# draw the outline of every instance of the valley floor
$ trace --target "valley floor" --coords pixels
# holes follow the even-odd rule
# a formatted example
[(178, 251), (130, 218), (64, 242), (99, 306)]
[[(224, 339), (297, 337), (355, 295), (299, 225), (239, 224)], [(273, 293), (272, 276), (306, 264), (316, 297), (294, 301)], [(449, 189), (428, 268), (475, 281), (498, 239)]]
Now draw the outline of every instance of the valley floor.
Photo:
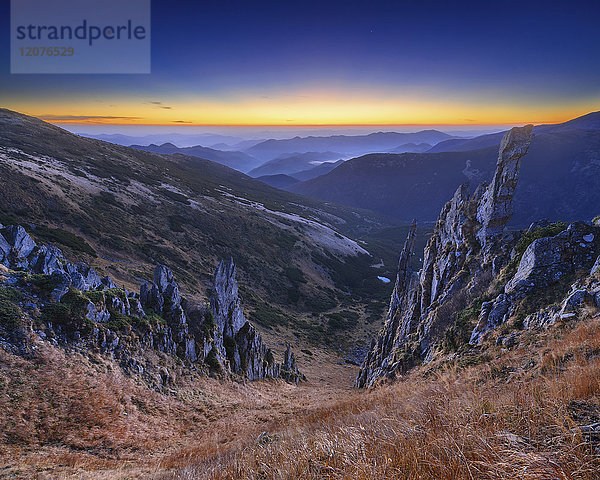
[(342, 399), (357, 397), (357, 392), (351, 387), (359, 367), (343, 364), (338, 357), (313, 349), (313, 359), (302, 366), (309, 380), (296, 387), (279, 380), (269, 380), (241, 383), (198, 376), (183, 380), (184, 386), (167, 394), (153, 392), (124, 376), (114, 363), (98, 357), (91, 360), (79, 355), (66, 354), (63, 350), (40, 343), (36, 358), (30, 361), (0, 350), (0, 426), (3, 433), (0, 445), (0, 479), (114, 479), (153, 478), (199, 461), (212, 461), (257, 443), (257, 438), (270, 438), (285, 429), (305, 423), (326, 414)]
[(94, 363), (50, 347), (41, 347), (36, 360), (28, 361), (0, 350), (0, 409), (3, 413), (0, 479), (123, 479), (146, 478), (154, 480), (237, 479), (561, 479), (598, 480), (600, 474), (600, 319), (595, 311), (578, 323), (568, 323), (541, 333), (522, 332), (519, 345), (510, 350), (491, 346), (420, 368), (391, 385), (382, 385), (371, 392), (357, 391), (350, 386), (357, 370), (319, 352), (303, 370), (311, 380), (296, 387), (280, 382), (239, 383), (203, 378), (192, 379), (181, 389), (168, 395), (148, 391), (105, 363)]

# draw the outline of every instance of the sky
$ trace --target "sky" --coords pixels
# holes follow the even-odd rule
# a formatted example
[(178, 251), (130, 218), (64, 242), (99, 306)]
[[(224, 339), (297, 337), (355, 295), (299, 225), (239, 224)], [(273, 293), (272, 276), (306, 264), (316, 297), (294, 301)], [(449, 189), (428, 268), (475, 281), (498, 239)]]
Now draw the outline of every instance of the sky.
[(0, 105), (59, 124), (198, 125), (501, 125), (560, 122), (600, 109), (600, 2), (530, 2), (326, 1), (178, 1), (152, 0), (151, 74), (10, 74), (9, 1), (2, 0), (0, 10)]

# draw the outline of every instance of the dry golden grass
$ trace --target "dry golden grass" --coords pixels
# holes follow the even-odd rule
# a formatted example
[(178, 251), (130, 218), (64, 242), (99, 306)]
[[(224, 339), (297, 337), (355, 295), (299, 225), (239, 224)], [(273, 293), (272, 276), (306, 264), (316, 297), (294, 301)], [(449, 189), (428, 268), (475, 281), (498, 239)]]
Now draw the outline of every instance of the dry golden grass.
[[(352, 395), (349, 399), (305, 418), (304, 422), (227, 456), (210, 459), (159, 478), (176, 480), (193, 479), (376, 479), (380, 478), (449, 480), (456, 479), (600, 479), (600, 444), (592, 442), (582, 434), (577, 425), (600, 421), (600, 325), (592, 319), (561, 338), (553, 339), (551, 332), (542, 339), (533, 337), (514, 352), (505, 352), (489, 363), (460, 370), (450, 367), (423, 377), (416, 372), (393, 386), (386, 386), (362, 395)], [(539, 363), (530, 360), (536, 343), (547, 345), (539, 353)]]
[(44, 346), (35, 363), (0, 351), (0, 425), (3, 434), (0, 446), (0, 478), (55, 479), (121, 479), (150, 478), (155, 480), (230, 479), (440, 479), (600, 479), (600, 445), (577, 427), (600, 421), (600, 323), (592, 317), (576, 325), (565, 325), (541, 334), (522, 333), (520, 346), (509, 351), (491, 347), (484, 363), (461, 369), (450, 362), (419, 368), (396, 383), (365, 392), (349, 389), (349, 381), (356, 371), (329, 363), (322, 370), (331, 372), (328, 381), (291, 386), (280, 382), (239, 383), (203, 378), (183, 379), (178, 395), (165, 395), (151, 391), (121, 374), (118, 368), (90, 364), (87, 359)]

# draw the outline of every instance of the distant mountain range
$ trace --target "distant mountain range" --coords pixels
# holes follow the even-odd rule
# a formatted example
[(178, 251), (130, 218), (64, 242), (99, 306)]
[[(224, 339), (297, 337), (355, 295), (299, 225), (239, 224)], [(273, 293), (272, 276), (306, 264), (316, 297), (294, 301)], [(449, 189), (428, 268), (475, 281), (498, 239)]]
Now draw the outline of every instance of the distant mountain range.
[(179, 154), (197, 157), (215, 162), (229, 167), (242, 172), (247, 172), (260, 164), (260, 161), (243, 152), (235, 151), (224, 151), (198, 145), (190, 147), (185, 147), (181, 148), (171, 143), (165, 143), (161, 145), (152, 144), (147, 146), (139, 145), (131, 145), (131, 148), (157, 153), (166, 154)]
[[(482, 136), (467, 140), (450, 140), (437, 145), (429, 153), (413, 154), (371, 154), (348, 160), (327, 174), (289, 187), (289, 191), (308, 195), (322, 200), (371, 209), (403, 221), (409, 221), (413, 218), (423, 221), (434, 221), (441, 207), (461, 183), (470, 181), (473, 189), (480, 182), (490, 180), (495, 167), (498, 145), (503, 133)], [(515, 212), (513, 223), (520, 226), (539, 218), (558, 220), (590, 219), (600, 212), (600, 111), (560, 124), (534, 127), (535, 136), (528, 154), (524, 158), (518, 187), (514, 198)], [(443, 147), (451, 151), (432, 152)]]
[(421, 143), (417, 144), (413, 143), (407, 143), (402, 145), (401, 145), (390, 150), (386, 153), (406, 153), (411, 152), (415, 153), (420, 152), (425, 152), (431, 149), (432, 145), (428, 143)]
[(129, 146), (134, 144), (141, 145), (172, 143), (182, 147), (201, 145), (220, 150), (243, 150), (263, 141), (264, 139), (249, 140), (242, 137), (207, 133), (193, 134), (171, 133), (160, 133), (137, 136), (133, 135), (117, 134), (103, 134), (81, 133), (75, 132), (79, 135), (125, 146)]
[(261, 142), (245, 150), (248, 154), (266, 161), (274, 159), (290, 152), (296, 152), (300, 153), (333, 151), (349, 156), (354, 156), (374, 152), (386, 152), (411, 143), (416, 145), (424, 143), (434, 145), (442, 141), (454, 138), (450, 135), (436, 130), (424, 130), (419, 132), (411, 133), (381, 132), (364, 135), (356, 135), (352, 136), (346, 135), (296, 137), (290, 139), (276, 140), (272, 139)]

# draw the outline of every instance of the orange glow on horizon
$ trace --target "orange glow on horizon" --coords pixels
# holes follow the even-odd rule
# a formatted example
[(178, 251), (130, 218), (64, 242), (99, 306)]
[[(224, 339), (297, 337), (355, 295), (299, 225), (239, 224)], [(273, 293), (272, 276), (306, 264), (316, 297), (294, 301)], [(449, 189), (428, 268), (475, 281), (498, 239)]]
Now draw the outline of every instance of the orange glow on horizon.
[(27, 99), (15, 100), (5, 107), (55, 124), (145, 126), (192, 126), (199, 127), (240, 126), (254, 127), (265, 126), (322, 127), (383, 126), (460, 126), (511, 125), (559, 123), (600, 109), (600, 97), (577, 102), (530, 101), (519, 99), (509, 102), (488, 97), (450, 100), (423, 95), (373, 94), (352, 92), (318, 93), (313, 92), (306, 95), (286, 95), (263, 97), (257, 95), (220, 98), (190, 98), (183, 96), (158, 101), (108, 97), (92, 101), (88, 98), (42, 99)]

